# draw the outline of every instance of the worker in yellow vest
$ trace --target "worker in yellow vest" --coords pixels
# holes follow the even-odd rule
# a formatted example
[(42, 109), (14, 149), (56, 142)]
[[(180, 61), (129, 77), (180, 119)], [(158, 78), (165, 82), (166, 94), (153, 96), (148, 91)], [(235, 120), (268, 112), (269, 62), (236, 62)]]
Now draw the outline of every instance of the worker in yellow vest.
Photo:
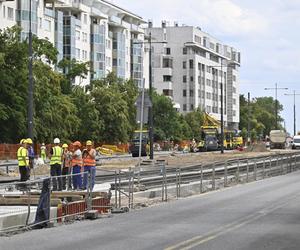
[(53, 191), (61, 191), (62, 189), (62, 176), (61, 178), (62, 170), (62, 159), (63, 151), (61, 147), (59, 146), (60, 142), (60, 140), (59, 138), (55, 138), (54, 141), (54, 147), (51, 148), (50, 155), (51, 155), (50, 162), (50, 173), (53, 178)]
[(18, 150), (17, 151), (17, 156), (19, 169), (20, 175), (20, 181), (23, 182), (27, 181), (30, 178), (29, 173), (29, 160), (28, 156), (27, 143), (26, 139), (22, 139), (20, 142), (20, 146)]
[(96, 155), (96, 151), (93, 147), (93, 144), (91, 140), (88, 140), (86, 143), (86, 149), (84, 149), (82, 155), (83, 159), (84, 173), (83, 186), (86, 190), (88, 187), (88, 174), (90, 174), (90, 188), (93, 189), (95, 181), (96, 167), (96, 158), (95, 160)]

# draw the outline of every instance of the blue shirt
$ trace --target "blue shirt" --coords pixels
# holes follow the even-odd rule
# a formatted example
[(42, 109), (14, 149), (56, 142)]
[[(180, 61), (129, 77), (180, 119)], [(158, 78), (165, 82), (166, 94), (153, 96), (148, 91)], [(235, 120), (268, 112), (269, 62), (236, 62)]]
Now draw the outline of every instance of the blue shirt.
[(35, 156), (34, 150), (32, 146), (29, 146), (28, 150), (28, 154), (29, 158), (34, 158)]

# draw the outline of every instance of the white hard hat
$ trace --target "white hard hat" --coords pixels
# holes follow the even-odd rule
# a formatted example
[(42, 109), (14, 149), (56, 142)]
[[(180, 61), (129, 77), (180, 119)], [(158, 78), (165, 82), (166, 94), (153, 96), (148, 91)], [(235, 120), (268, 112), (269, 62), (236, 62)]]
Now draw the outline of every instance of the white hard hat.
[(60, 143), (60, 139), (59, 138), (55, 138), (54, 141), (55, 144), (59, 144)]

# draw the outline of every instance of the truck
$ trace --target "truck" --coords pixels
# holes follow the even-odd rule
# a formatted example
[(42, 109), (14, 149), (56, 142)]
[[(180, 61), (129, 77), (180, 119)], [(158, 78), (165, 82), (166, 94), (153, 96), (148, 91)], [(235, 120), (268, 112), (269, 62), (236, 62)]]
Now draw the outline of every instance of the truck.
[(140, 133), (142, 133), (142, 139), (141, 152), (141, 156), (147, 156), (147, 152), (149, 147), (149, 131), (147, 130), (135, 130), (133, 135), (133, 139), (131, 141), (129, 148), (129, 150), (132, 155), (132, 157), (137, 157), (139, 156), (140, 140)]
[(300, 147), (300, 135), (295, 135), (293, 138), (292, 149), (299, 149)]
[(286, 143), (286, 137), (287, 135), (285, 131), (283, 130), (271, 130), (270, 133), (270, 137), (269, 135), (270, 141), (270, 148), (273, 149), (285, 149)]

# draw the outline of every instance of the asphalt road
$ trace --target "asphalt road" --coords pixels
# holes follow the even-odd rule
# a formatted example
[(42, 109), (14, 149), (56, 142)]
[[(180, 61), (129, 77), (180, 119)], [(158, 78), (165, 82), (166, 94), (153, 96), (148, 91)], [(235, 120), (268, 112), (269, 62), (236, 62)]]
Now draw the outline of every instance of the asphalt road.
[(62, 249), (66, 250), (97, 249), (152, 249), (219, 249), (225, 250), (242, 249), (290, 249), (300, 249), (300, 171), (288, 175), (276, 177), (201, 195), (131, 212), (127, 214), (115, 215), (111, 218), (80, 222), (49, 229), (39, 230), (29, 232), (10, 237), (0, 237), (0, 250), (45, 249)]

